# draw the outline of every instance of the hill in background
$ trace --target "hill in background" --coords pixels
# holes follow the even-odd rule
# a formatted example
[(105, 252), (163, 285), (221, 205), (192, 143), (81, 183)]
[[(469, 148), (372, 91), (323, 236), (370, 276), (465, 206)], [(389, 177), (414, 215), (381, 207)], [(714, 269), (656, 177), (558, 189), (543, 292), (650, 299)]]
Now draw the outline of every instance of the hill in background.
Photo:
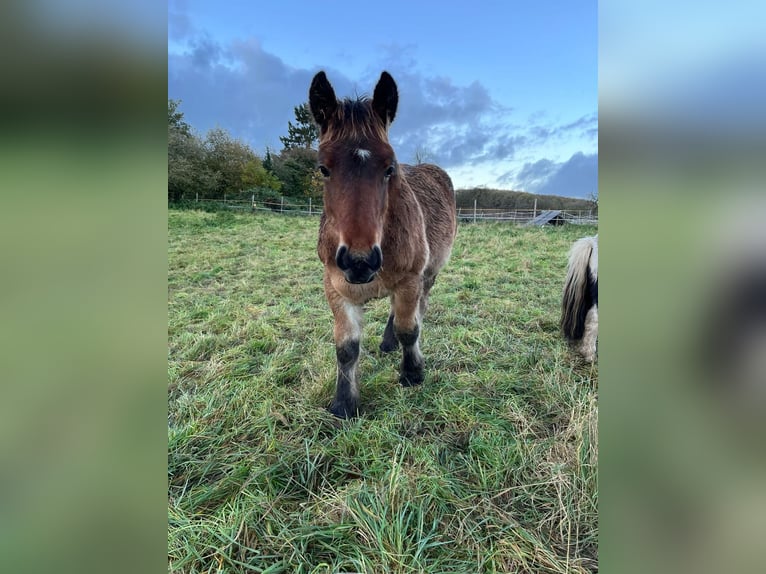
[(469, 209), (474, 207), (474, 199), (478, 209), (501, 209), (505, 210), (524, 209), (533, 209), (537, 199), (537, 210), (593, 210), (594, 215), (598, 213), (598, 207), (596, 202), (586, 199), (549, 195), (541, 195), (525, 192), (483, 188), (474, 188), (470, 189), (456, 189), (456, 202), (458, 208)]

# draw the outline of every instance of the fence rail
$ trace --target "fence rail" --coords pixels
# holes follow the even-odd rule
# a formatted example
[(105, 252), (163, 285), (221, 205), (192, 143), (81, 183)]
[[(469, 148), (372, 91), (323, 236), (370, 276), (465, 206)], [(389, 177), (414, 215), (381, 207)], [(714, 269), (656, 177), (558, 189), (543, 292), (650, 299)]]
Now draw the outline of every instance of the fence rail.
[[(230, 209), (270, 212), (286, 214), (317, 216), (322, 214), (321, 204), (317, 205), (311, 200), (306, 204), (296, 204), (283, 199), (279, 202), (257, 201), (253, 198), (249, 199), (206, 199), (198, 197), (194, 200), (198, 203), (218, 204)], [(464, 222), (499, 221), (520, 224), (527, 224), (547, 209), (484, 209), (473, 207), (468, 208), (460, 207), (457, 214), (458, 220)], [(591, 210), (559, 210), (558, 216), (567, 223), (598, 225), (598, 215)]]
[[(467, 222), (490, 221), (497, 221), (510, 222), (520, 224), (527, 224), (543, 212), (551, 210), (535, 209), (513, 209), (515, 210), (501, 209), (458, 208), (458, 219)], [(598, 216), (591, 210), (554, 210), (559, 212), (558, 216), (568, 223), (581, 224), (598, 224)]]

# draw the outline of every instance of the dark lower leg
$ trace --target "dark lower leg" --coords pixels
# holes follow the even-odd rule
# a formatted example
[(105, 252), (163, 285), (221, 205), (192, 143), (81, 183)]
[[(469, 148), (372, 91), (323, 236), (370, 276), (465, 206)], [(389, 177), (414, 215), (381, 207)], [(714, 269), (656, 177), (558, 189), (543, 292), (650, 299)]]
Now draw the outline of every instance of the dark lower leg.
[(404, 386), (412, 386), (421, 384), (425, 377), (424, 361), (419, 349), (418, 341), (419, 335), (419, 328), (416, 323), (413, 331), (396, 330), (396, 335), (400, 343), (402, 344), (403, 354), (400, 373), (400, 384)]
[(383, 353), (387, 353), (396, 350), (399, 344), (394, 331), (394, 316), (392, 312), (388, 319), (383, 336), (383, 339), (380, 345), (380, 351)]
[(338, 365), (338, 369), (335, 399), (329, 409), (331, 413), (340, 418), (350, 418), (356, 416), (358, 411), (359, 393), (356, 378), (356, 371), (360, 350), (359, 340), (350, 340), (335, 348)]

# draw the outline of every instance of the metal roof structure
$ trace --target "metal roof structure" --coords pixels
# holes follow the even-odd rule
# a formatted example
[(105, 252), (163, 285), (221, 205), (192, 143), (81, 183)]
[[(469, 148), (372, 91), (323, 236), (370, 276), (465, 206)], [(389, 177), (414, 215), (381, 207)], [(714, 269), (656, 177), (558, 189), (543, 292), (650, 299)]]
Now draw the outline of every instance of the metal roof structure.
[(529, 221), (527, 225), (534, 225), (541, 226), (547, 224), (560, 224), (564, 223), (564, 219), (561, 215), (561, 210), (548, 210), (542, 212), (530, 221)]

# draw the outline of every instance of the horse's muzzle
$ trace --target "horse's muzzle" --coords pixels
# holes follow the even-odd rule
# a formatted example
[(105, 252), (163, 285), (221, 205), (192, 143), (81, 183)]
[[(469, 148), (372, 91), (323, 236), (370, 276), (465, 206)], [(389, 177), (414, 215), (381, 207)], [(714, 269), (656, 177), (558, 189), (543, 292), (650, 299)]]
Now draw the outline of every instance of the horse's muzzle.
[(352, 254), (345, 245), (341, 245), (336, 254), (336, 263), (338, 267), (344, 274), (346, 281), (353, 284), (363, 284), (371, 282), (382, 266), (383, 257), (381, 249), (378, 245), (374, 245), (372, 250), (368, 254), (364, 255)]

